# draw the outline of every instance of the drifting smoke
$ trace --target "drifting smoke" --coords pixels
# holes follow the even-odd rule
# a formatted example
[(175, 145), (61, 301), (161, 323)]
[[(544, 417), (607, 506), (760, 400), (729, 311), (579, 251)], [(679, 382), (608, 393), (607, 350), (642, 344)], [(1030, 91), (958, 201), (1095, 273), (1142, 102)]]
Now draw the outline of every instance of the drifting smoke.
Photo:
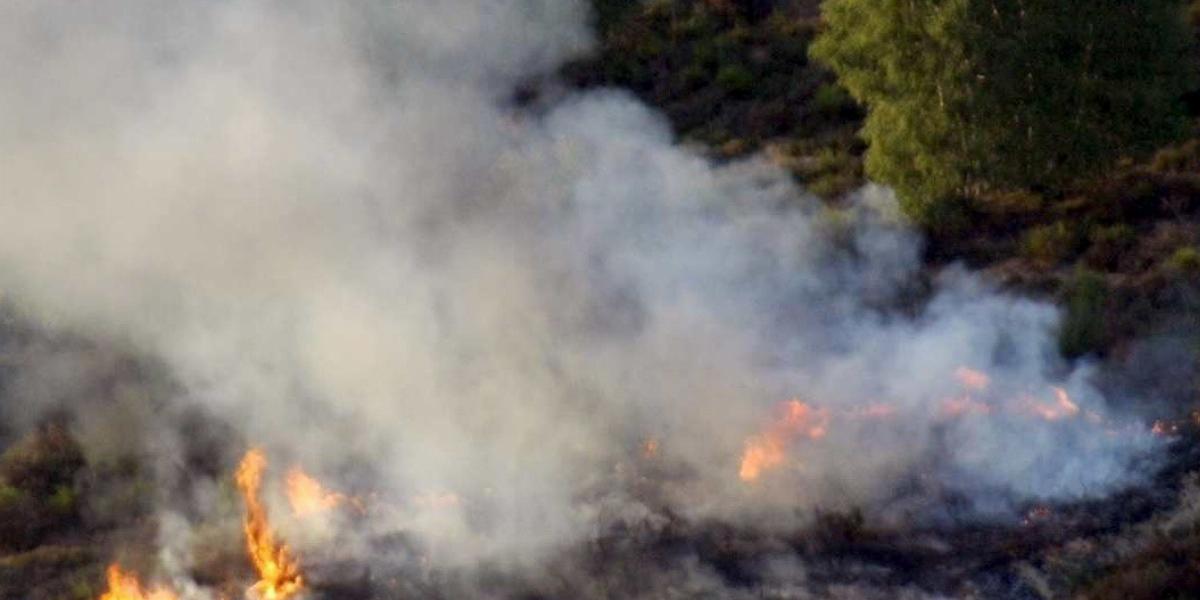
[[(750, 521), (783, 517), (815, 506), (864, 506), (898, 518), (918, 518), (896, 489), (917, 475), (970, 500), (971, 512), (1003, 515), (1020, 501), (1097, 495), (1135, 481), (1130, 463), (1152, 444), (1148, 435), (1121, 430), (1083, 368), (1072, 370), (1055, 356), (1053, 307), (997, 292), (972, 274), (950, 268), (916, 311), (920, 241), (896, 220), (889, 192), (868, 186), (842, 211), (829, 210), (793, 187), (783, 172), (757, 159), (720, 167), (676, 145), (662, 118), (620, 91), (576, 93), (533, 107), (514, 107), (510, 91), (589, 47), (584, 3), (562, 0), (360, 3), (354, 7), (316, 1), (87, 3), (15, 0), (0, 6), (0, 186), (0, 288), (24, 316), (49, 327), (116, 342), (166, 365), (179, 388), (178, 405), (200, 405), (237, 427), (243, 437), (326, 474), (353, 463), (372, 473), (371, 492), (407, 500), (403, 509), (366, 512), (374, 531), (409, 531), (430, 546), (432, 560), (453, 564), (505, 556), (528, 560), (587, 536), (603, 505), (636, 513), (636, 502), (606, 483), (614, 467), (647, 451), (679, 473), (664, 494), (678, 514)], [(1049, 420), (1018, 410), (965, 411), (947, 418), (947, 407), (967, 392), (980, 404), (1022, 399), (1059, 407), (1058, 385), (1079, 414)], [(771, 422), (791, 397), (823, 416), (821, 436), (792, 436)], [(738, 477), (748, 440), (766, 441), (774, 470)], [(963, 368), (987, 375), (986, 391), (955, 376)]]

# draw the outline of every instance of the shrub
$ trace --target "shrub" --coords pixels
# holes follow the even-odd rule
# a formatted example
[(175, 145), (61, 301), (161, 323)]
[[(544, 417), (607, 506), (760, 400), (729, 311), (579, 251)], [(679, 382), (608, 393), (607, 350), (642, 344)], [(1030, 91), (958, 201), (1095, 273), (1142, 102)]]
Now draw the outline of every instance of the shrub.
[(1135, 245), (1137, 236), (1133, 228), (1125, 224), (1117, 224), (1115, 225), (1094, 227), (1089, 234), (1089, 246), (1084, 257), (1088, 265), (1094, 268), (1105, 269), (1115, 269), (1121, 257)]
[(1107, 286), (1102, 276), (1090, 270), (1079, 269), (1066, 287), (1064, 300), (1065, 310), (1059, 336), (1059, 347), (1063, 355), (1069, 359), (1101, 351), (1106, 341), (1106, 332), (1104, 315), (1109, 294)]
[(855, 103), (845, 89), (835, 83), (824, 83), (815, 90), (812, 99), (812, 106), (814, 111), (827, 115), (840, 115), (845, 111), (855, 108)]
[(0, 455), (0, 544), (11, 549), (23, 549), (37, 544), (44, 534), (64, 526), (72, 521), (78, 513), (74, 484), (77, 472), (83, 465), (82, 452), (78, 445), (61, 427), (52, 425), (41, 428), (22, 439)]
[(1080, 250), (1084, 239), (1079, 229), (1064, 221), (1059, 221), (1052, 224), (1036, 227), (1026, 232), (1021, 247), (1022, 254), (1027, 258), (1046, 264), (1055, 264), (1063, 261), (1072, 256)]
[(38, 496), (48, 496), (61, 486), (73, 484), (76, 472), (85, 464), (82, 451), (78, 444), (60, 425), (50, 425), (41, 428), (23, 438), (0, 455), (0, 479)]
[(1200, 250), (1192, 246), (1186, 246), (1178, 249), (1173, 253), (1167, 261), (1168, 268), (1177, 273), (1189, 275), (1200, 275)]
[(747, 68), (740, 64), (730, 64), (723, 66), (718, 70), (715, 81), (718, 86), (724, 91), (729, 94), (739, 96), (749, 94), (752, 90), (754, 86), (754, 76)]
[(1154, 172), (1160, 173), (1179, 172), (1193, 172), (1200, 169), (1200, 139), (1191, 139), (1181, 144), (1175, 145), (1159, 150), (1151, 162), (1150, 168)]

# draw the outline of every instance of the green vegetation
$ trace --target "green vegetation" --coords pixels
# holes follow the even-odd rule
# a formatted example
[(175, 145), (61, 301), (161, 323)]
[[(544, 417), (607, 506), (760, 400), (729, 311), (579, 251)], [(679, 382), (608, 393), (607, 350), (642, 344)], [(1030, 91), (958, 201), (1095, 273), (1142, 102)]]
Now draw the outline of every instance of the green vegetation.
[(1049, 265), (1057, 264), (1071, 257), (1080, 251), (1084, 240), (1081, 233), (1075, 224), (1064, 221), (1058, 221), (1051, 224), (1039, 226), (1030, 229), (1026, 232), (1022, 250), (1025, 257)]
[(1061, 327), (1059, 339), (1060, 350), (1065, 357), (1076, 357), (1097, 352), (1104, 347), (1106, 332), (1104, 314), (1109, 295), (1107, 286), (1102, 276), (1092, 271), (1080, 269), (1067, 286), (1065, 304), (1066, 310)]
[(6, 450), (0, 457), (0, 548), (22, 549), (34, 546), (47, 534), (74, 523), (78, 510), (74, 488), (76, 474), (84, 464), (82, 452), (76, 442), (61, 427), (50, 425), (35, 431)]
[(1178, 248), (1168, 259), (1168, 266), (1175, 272), (1191, 276), (1200, 276), (1200, 249), (1192, 246)]
[[(1200, 293), (1192, 251), (1200, 243), (1200, 95), (1185, 88), (1198, 60), (1187, 49), (1200, 28), (1200, 19), (1187, 28), (1184, 2), (1159, 0), (1141, 3), (1025, 2), (1023, 19), (1012, 1), (944, 0), (792, 0), (745, 2), (734, 0), (593, 0), (607, 20), (596, 54), (564, 68), (566, 79), (581, 87), (603, 85), (627, 88), (665, 113), (680, 138), (723, 160), (761, 151), (834, 209), (870, 175), (900, 189), (904, 205), (928, 235), (926, 257), (932, 269), (954, 260), (993, 271), (1006, 286), (1060, 301), (1065, 312), (1062, 346), (1070, 355), (1107, 354), (1134, 339), (1194, 321), (1188, 299)], [(1200, 15), (1200, 0), (1193, 0), (1189, 15)], [(868, 120), (855, 98), (873, 109)], [(766, 11), (751, 16), (750, 4)]]
[(862, 184), (861, 156), (865, 146), (856, 138), (862, 111), (826, 68), (809, 60), (808, 47), (819, 27), (817, 1), (652, 0), (630, 5), (620, 0), (596, 0), (596, 15), (604, 24), (597, 54), (565, 67), (564, 76), (580, 87), (615, 86), (629, 89), (666, 113), (680, 137), (708, 148), (716, 158), (733, 158), (766, 149), (811, 190), (832, 199)]
[(1189, 35), (1178, 0), (1110, 3), (1090, 0), (1038, 0), (1019, 2), (968, 0), (826, 0), (822, 9), (828, 26), (812, 47), (812, 55), (833, 67), (843, 85), (870, 110), (862, 133), (870, 145), (865, 166), (870, 177), (896, 187), (910, 216), (926, 221), (932, 205), (955, 195), (978, 195), (995, 189), (1061, 189), (1113, 165), (1122, 156), (1146, 154), (1181, 135), (1185, 126), (1181, 97), (1189, 82)]

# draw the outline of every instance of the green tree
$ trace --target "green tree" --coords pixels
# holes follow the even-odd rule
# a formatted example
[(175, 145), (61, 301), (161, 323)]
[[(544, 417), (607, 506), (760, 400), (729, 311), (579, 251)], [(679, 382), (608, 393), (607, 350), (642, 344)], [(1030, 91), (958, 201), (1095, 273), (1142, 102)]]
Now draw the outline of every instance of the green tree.
[(994, 189), (1038, 188), (1056, 189), (1111, 165), (1122, 156), (1139, 156), (1179, 136), (1186, 126), (1181, 97), (1191, 81), (1190, 33), (1181, 0), (825, 0), (822, 9), (826, 27), (810, 49), (813, 56), (831, 66), (847, 90), (869, 109), (862, 135), (870, 144), (865, 164), (869, 176), (896, 188), (909, 214), (923, 220), (931, 214), (931, 205), (953, 196), (968, 196)]

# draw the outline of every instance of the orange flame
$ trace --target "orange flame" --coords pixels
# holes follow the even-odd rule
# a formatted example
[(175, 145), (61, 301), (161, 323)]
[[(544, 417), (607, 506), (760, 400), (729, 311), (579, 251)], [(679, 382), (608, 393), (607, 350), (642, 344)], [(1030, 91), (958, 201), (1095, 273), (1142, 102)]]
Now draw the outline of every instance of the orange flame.
[(829, 421), (829, 411), (814, 409), (807, 404), (798, 400), (792, 400), (785, 404), (782, 416), (762, 433), (754, 436), (746, 441), (738, 476), (744, 481), (749, 482), (757, 481), (763, 472), (779, 466), (784, 460), (787, 448), (793, 439), (800, 436), (816, 439), (823, 438), (826, 434)]
[(654, 438), (649, 438), (642, 443), (642, 457), (647, 460), (656, 458), (659, 454), (660, 450), (660, 445), (658, 440)]
[(245, 454), (236, 472), (236, 482), (246, 505), (244, 528), (248, 554), (260, 578), (251, 588), (251, 592), (263, 600), (283, 600), (299, 593), (303, 588), (303, 580), (297, 563), (286, 546), (277, 542), (268, 522), (266, 511), (259, 498), (262, 475), (267, 463), (265, 456), (260, 449), (252, 449)]
[(144, 592), (136, 574), (123, 572), (118, 564), (114, 563), (108, 566), (107, 573), (108, 591), (100, 596), (98, 600), (178, 600), (178, 596), (165, 588), (157, 588)]
[(990, 377), (985, 373), (965, 367), (959, 367), (955, 372), (955, 376), (963, 387), (975, 391), (981, 391), (987, 388), (990, 384)]
[(941, 414), (945, 417), (958, 417), (969, 414), (991, 414), (992, 408), (989, 404), (975, 399), (969, 396), (961, 396), (963, 397), (951, 398), (943, 401), (941, 409)]
[(1151, 432), (1155, 435), (1161, 437), (1171, 437), (1177, 435), (1179, 432), (1179, 427), (1177, 423), (1161, 420), (1156, 420), (1152, 425)]
[(1027, 399), (1025, 406), (1035, 414), (1048, 421), (1053, 421), (1069, 417), (1074, 417), (1080, 413), (1080, 408), (1071, 399), (1068, 393), (1062, 388), (1054, 386), (1055, 403), (1045, 403)]
[(322, 484), (299, 468), (292, 468), (286, 475), (286, 495), (294, 515), (298, 517), (303, 517), (326, 512), (335, 508), (348, 500), (346, 495), (326, 490)]

